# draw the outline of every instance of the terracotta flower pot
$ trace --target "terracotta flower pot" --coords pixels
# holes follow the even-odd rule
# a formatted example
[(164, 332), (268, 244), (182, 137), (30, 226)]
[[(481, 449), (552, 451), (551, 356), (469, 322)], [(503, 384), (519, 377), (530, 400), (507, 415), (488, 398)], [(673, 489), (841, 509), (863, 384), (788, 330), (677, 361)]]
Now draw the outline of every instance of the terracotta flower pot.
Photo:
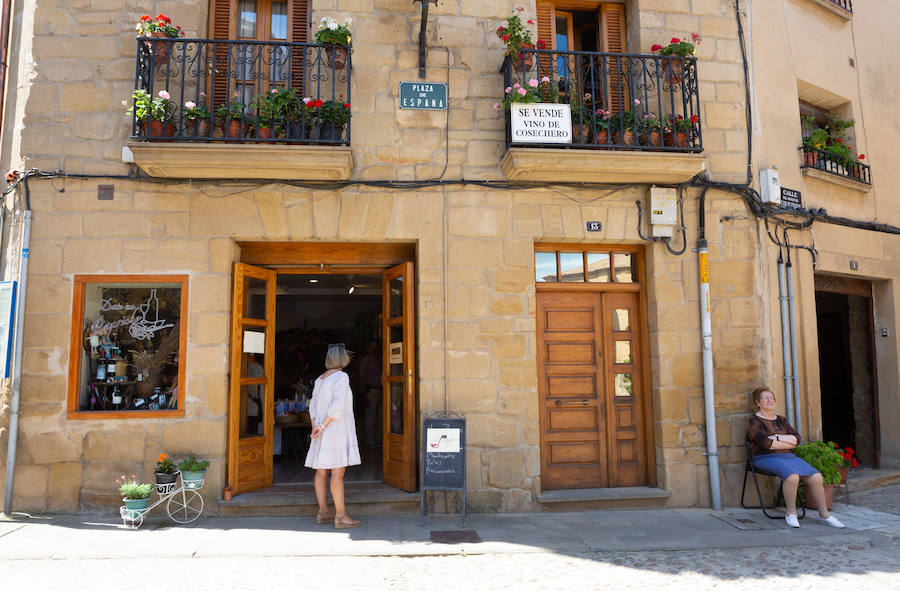
[(590, 129), (588, 125), (584, 124), (579, 124), (573, 123), (572, 128), (572, 143), (590, 143)]
[(840, 484), (846, 484), (849, 472), (849, 467), (844, 467), (840, 466), (837, 468), (841, 478)]
[(244, 133), (243, 124), (241, 120), (234, 119), (229, 122), (225, 131), (226, 137), (233, 138), (238, 138), (243, 137)]
[(663, 145), (668, 147), (675, 146), (675, 135), (671, 132), (664, 132), (663, 137)]
[(605, 145), (609, 143), (609, 134), (608, 130), (598, 130), (594, 138), (594, 143), (598, 145)]
[[(832, 509), (833, 503), (833, 499), (834, 485), (824, 485), (824, 488), (826, 504), (827, 509)], [(813, 510), (818, 510), (818, 507), (808, 493), (806, 490), (806, 494), (804, 503), (808, 509)]]
[[(167, 62), (169, 51), (169, 43), (162, 41), (151, 41), (146, 43), (148, 43), (150, 47), (150, 54), (153, 55), (154, 63), (158, 65)], [(167, 39), (168, 37), (163, 32), (154, 32), (149, 35), (155, 38), (160, 38)]]
[(687, 147), (687, 132), (677, 132), (675, 138), (675, 144), (679, 147)]
[(657, 130), (658, 131), (651, 131), (649, 134), (649, 142), (651, 146), (660, 146), (662, 141), (661, 133)]
[(327, 65), (335, 70), (342, 70), (345, 68), (348, 57), (348, 50), (346, 47), (338, 46), (330, 46), (325, 48)]
[(185, 122), (185, 134), (189, 137), (209, 138), (211, 127), (209, 119), (198, 119), (196, 120), (189, 120)]
[(818, 153), (814, 151), (804, 152), (804, 161), (806, 166), (815, 168), (817, 164), (818, 158)]
[(662, 60), (662, 68), (665, 80), (670, 84), (677, 84), (681, 82), (683, 78), (683, 63), (682, 58), (675, 56), (667, 57)]
[(635, 143), (634, 131), (630, 129), (627, 129), (623, 131), (618, 131), (616, 134), (616, 140), (617, 144), (632, 145)]
[(175, 136), (177, 129), (173, 123), (154, 120), (150, 122), (149, 129), (149, 134), (151, 138), (160, 138), (158, 139), (152, 139), (149, 141), (165, 141), (170, 138)]
[(260, 127), (258, 130), (257, 137), (260, 139), (270, 139), (274, 136), (273, 129), (268, 127)]
[[(531, 70), (534, 64), (534, 53), (520, 53), (514, 58), (514, 68), (519, 71), (526, 70)], [(534, 49), (534, 45), (530, 43), (524, 43), (521, 47), (521, 49)]]

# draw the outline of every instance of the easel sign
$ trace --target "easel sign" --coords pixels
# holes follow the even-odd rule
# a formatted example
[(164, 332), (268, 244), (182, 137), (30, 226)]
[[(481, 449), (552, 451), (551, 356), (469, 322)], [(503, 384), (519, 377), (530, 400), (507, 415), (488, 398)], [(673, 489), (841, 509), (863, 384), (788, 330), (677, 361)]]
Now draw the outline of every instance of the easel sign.
[(461, 525), (465, 527), (466, 515), (466, 420), (464, 416), (452, 412), (424, 418), (422, 445), (420, 515), (421, 524), (432, 503), (428, 503), (426, 498), (429, 491), (459, 491), (457, 509), (461, 517)]
[(16, 291), (16, 281), (5, 281), (0, 283), (0, 364), (2, 364), (2, 377), (6, 378), (10, 378), (10, 365), (12, 354), (12, 344)]

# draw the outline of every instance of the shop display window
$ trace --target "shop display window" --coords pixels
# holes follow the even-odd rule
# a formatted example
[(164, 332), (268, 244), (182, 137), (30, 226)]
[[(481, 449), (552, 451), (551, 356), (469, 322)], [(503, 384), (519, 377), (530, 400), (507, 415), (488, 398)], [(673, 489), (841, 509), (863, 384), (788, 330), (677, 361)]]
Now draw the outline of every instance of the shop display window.
[(184, 416), (184, 355), (186, 346), (187, 286), (187, 276), (154, 275), (120, 276), (75, 276), (72, 337), (70, 347), (68, 413), (70, 418), (107, 418), (143, 416)]

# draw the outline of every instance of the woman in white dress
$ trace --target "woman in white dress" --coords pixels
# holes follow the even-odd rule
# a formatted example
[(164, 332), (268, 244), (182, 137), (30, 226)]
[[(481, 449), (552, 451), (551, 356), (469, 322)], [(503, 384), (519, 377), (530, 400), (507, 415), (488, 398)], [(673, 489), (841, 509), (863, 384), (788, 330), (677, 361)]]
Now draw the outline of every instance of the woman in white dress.
[[(333, 344), (328, 347), (325, 362), (327, 371), (317, 378), (309, 408), (312, 426), (311, 442), (305, 465), (316, 470), (314, 482), (319, 509), (317, 515), (317, 524), (329, 523), (333, 518), (335, 527), (339, 529), (357, 527), (361, 523), (347, 515), (344, 500), (344, 476), (346, 467), (361, 464), (353, 411), (353, 398), (348, 375), (342, 371), (350, 362), (351, 356), (343, 344)], [(333, 514), (329, 511), (326, 496), (326, 486), (329, 472), (331, 476), (330, 488), (335, 509)]]

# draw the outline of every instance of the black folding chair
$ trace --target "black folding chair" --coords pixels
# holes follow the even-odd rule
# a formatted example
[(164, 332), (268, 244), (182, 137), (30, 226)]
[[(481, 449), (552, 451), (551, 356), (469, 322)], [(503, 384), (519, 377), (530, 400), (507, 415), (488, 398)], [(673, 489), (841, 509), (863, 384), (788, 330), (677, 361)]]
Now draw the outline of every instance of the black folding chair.
[[(784, 515), (777, 515), (770, 514), (767, 510), (768, 508), (765, 503), (757, 479), (757, 475), (772, 476), (778, 478), (778, 474), (755, 467), (752, 462), (752, 458), (749, 435), (745, 435), (745, 440), (746, 462), (744, 478), (742, 487), (741, 506), (746, 509), (755, 508), (760, 508), (766, 517), (773, 519), (782, 519)], [(750, 506), (746, 505), (744, 500), (748, 473), (752, 474), (754, 484), (759, 501), (759, 506)], [(798, 519), (804, 519), (807, 510), (801, 505), (798, 506)], [(779, 482), (779, 489), (783, 498), (782, 482)]]

